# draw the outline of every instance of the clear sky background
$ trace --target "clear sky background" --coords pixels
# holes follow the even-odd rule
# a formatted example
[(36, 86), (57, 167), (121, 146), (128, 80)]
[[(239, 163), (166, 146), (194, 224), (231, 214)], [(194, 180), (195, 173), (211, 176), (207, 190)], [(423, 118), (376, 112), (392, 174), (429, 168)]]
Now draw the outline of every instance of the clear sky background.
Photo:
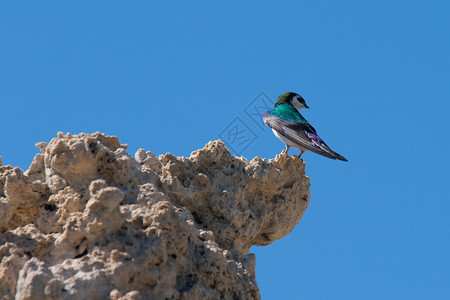
[(312, 153), (305, 154), (306, 172), (311, 181), (311, 203), (302, 220), (289, 236), (266, 247), (253, 247), (250, 251), (256, 254), (256, 277), (263, 299), (450, 299), (450, 178), (449, 174), (450, 50), (450, 1), (335, 1), (311, 0), (307, 1), (255, 1), (251, 3), (208, 1), (189, 2), (111, 1), (44, 2), (4, 1), (0, 2), (0, 98), (1, 108), (0, 153), (4, 163), (27, 169), (38, 149), (33, 144), (56, 137), (58, 131), (75, 133), (96, 131), (118, 136), (132, 156), (140, 147), (160, 155), (167, 152), (186, 156), (236, 125), (244, 126), (254, 139), (246, 148), (239, 146), (235, 153), (250, 159), (254, 157), (272, 158), (284, 148), (268, 128), (261, 127), (246, 114), (245, 107), (256, 108), (261, 91), (273, 100), (287, 90), (302, 94), (311, 109), (302, 112), (331, 147), (348, 158), (348, 163), (328, 159)]

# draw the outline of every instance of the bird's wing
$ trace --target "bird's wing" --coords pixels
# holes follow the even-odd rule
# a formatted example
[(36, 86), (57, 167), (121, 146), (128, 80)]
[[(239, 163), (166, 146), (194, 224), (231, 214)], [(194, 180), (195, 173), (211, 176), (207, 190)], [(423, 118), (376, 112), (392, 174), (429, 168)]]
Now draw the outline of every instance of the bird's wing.
[(265, 113), (263, 116), (264, 123), (282, 135), (293, 142), (306, 149), (316, 153), (333, 159), (337, 159), (347, 161), (344, 157), (332, 150), (316, 133), (315, 129), (311, 125), (304, 123), (292, 121), (287, 121), (279, 118), (269, 113)]

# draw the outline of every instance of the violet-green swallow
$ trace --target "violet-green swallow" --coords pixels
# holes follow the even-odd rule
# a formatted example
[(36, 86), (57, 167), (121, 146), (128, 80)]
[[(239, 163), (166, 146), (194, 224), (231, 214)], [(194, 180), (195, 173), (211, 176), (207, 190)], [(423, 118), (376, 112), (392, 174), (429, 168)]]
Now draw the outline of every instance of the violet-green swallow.
[(286, 152), (292, 147), (300, 150), (299, 158), (304, 152), (309, 150), (316, 153), (329, 158), (338, 160), (347, 161), (347, 159), (334, 151), (317, 135), (316, 131), (309, 123), (298, 111), (304, 108), (309, 108), (306, 104), (304, 98), (297, 94), (292, 92), (288, 92), (281, 95), (275, 105), (274, 109), (263, 114), (263, 118), (264, 122), (267, 126), (271, 127), (276, 137), (286, 145)]

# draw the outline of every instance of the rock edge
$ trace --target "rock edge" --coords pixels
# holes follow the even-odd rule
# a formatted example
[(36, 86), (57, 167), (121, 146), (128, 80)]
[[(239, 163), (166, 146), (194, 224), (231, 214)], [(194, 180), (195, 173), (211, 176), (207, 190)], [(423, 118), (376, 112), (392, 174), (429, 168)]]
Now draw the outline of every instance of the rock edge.
[(126, 145), (120, 143), (117, 137), (100, 134), (59, 135), (48, 143), (37, 143), (40, 150), (27, 171), (0, 164), (0, 294), (3, 299), (239, 299), (260, 299), (255, 276), (255, 256), (248, 253), (250, 247), (267, 245), (289, 234), (301, 218), (309, 203), (309, 180), (305, 175), (305, 165), (301, 159), (283, 153), (268, 161), (257, 157), (250, 161), (231, 155), (221, 140), (209, 142), (204, 148), (193, 152), (188, 158), (167, 154), (157, 157), (149, 151), (138, 150), (133, 159), (126, 151)]

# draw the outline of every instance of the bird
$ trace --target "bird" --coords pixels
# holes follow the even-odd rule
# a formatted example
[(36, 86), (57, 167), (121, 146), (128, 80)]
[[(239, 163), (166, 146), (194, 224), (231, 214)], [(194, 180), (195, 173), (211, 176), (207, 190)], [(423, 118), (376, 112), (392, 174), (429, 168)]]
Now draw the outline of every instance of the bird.
[(310, 107), (306, 103), (303, 97), (296, 93), (292, 92), (286, 92), (280, 96), (275, 105), (274, 109), (263, 113), (263, 119), (264, 123), (271, 128), (275, 136), (286, 145), (286, 154), (292, 146), (300, 151), (299, 157), (308, 150), (318, 154), (335, 160), (348, 161), (345, 157), (332, 150), (318, 135), (314, 127), (300, 114), (299, 110)]

